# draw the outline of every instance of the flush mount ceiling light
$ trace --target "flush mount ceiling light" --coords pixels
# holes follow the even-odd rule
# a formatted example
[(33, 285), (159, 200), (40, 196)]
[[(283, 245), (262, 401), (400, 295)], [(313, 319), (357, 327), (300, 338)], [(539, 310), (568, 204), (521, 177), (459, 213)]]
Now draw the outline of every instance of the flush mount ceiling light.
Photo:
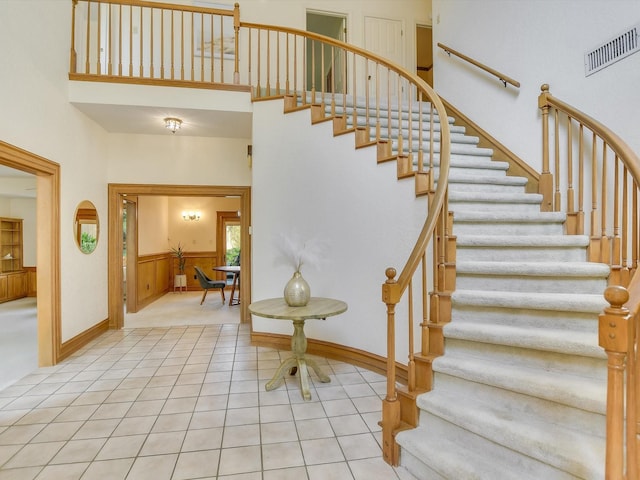
[(168, 129), (173, 133), (174, 133), (181, 128), (182, 120), (178, 118), (172, 117), (166, 117), (165, 119), (164, 117), (165, 127)]

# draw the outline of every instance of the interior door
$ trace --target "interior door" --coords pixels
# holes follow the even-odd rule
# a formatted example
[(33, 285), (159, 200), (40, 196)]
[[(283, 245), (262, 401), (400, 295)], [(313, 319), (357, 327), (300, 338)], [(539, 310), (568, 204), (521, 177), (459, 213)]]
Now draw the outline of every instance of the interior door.
[(430, 26), (416, 25), (416, 55), (417, 75), (425, 81), (429, 85), (433, 88), (433, 54), (432, 33), (432, 29)]
[[(218, 265), (231, 265), (235, 263), (240, 266), (241, 235), (240, 220), (240, 215), (238, 211), (217, 211), (216, 236), (216, 253)], [(230, 278), (225, 278), (225, 272), (218, 272), (219, 279), (229, 280), (232, 276), (227, 276)]]
[[(404, 55), (403, 21), (384, 18), (365, 16), (365, 49), (377, 54), (403, 67), (405, 62)], [(369, 62), (369, 64), (361, 67), (366, 68), (368, 82), (367, 86), (370, 98), (375, 98), (376, 92), (380, 95), (380, 98), (385, 100), (388, 96), (392, 99), (397, 98), (400, 93), (397, 91), (396, 82), (388, 83), (388, 74), (386, 69), (376, 67), (375, 63)], [(392, 91), (388, 92), (390, 84)]]

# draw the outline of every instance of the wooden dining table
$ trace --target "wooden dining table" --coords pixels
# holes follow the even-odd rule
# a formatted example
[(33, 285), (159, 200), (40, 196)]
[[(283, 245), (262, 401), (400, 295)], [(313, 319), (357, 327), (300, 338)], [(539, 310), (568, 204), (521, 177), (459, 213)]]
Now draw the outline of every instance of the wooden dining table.
[[(240, 276), (241, 266), (236, 266), (222, 265), (220, 266), (214, 266), (213, 270), (232, 274), (233, 276), (231, 295), (229, 301), (229, 306), (240, 305)], [(235, 298), (235, 293), (237, 287), (238, 293), (237, 298)]]

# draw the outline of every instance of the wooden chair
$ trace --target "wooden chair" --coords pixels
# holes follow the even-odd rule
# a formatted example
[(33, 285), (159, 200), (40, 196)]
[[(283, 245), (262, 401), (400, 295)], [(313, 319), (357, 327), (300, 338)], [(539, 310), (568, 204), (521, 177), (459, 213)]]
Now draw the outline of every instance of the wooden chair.
[(205, 299), (209, 289), (220, 289), (222, 300), (223, 305), (226, 302), (224, 290), (226, 285), (225, 281), (212, 280), (204, 273), (200, 267), (194, 266), (198, 280), (200, 284), (204, 291), (200, 305), (202, 305)]

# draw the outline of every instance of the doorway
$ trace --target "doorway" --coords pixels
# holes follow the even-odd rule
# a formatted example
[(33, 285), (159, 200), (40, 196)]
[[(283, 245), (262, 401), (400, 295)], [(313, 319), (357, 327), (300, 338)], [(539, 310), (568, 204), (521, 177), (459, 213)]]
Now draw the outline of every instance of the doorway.
[[(122, 264), (123, 255), (124, 201), (132, 197), (149, 196), (208, 197), (223, 197), (234, 196), (240, 200), (240, 240), (243, 247), (242, 277), (244, 281), (240, 285), (242, 299), (248, 299), (240, 304), (240, 322), (250, 322), (250, 316), (248, 311), (251, 295), (251, 254), (249, 230), (251, 223), (251, 187), (217, 186), (190, 186), (123, 184), (108, 184), (109, 220), (109, 237), (108, 241), (109, 261), (109, 327), (116, 329), (124, 328), (124, 281)], [(131, 222), (127, 221), (127, 237), (131, 235)], [(127, 283), (129, 283), (131, 266), (127, 265)]]
[(432, 27), (425, 25), (416, 25), (416, 61), (417, 75), (424, 80), (427, 84), (433, 88), (433, 52)]
[[(308, 41), (307, 45), (306, 64), (307, 75), (306, 79), (307, 85), (306, 91), (312, 91), (330, 93), (344, 93), (347, 80), (344, 52), (316, 42)], [(306, 18), (306, 27), (307, 31), (320, 34), (343, 42), (347, 42), (347, 18), (344, 14), (325, 12), (307, 11)]]
[(60, 198), (60, 168), (58, 164), (9, 144), (0, 141), (0, 164), (35, 175), (36, 175), (36, 212), (38, 233), (36, 242), (37, 308), (38, 363), (40, 367), (54, 365), (71, 352), (66, 352), (61, 340), (60, 269), (60, 216), (59, 212)]

